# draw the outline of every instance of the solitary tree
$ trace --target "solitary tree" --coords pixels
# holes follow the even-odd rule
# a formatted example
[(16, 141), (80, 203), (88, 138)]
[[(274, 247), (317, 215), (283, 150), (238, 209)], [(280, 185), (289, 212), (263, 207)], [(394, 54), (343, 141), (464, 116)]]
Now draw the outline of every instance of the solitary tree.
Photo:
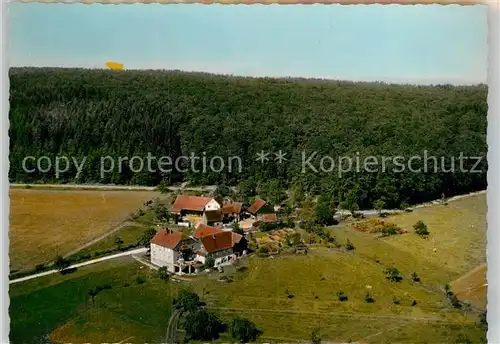
[(92, 298), (91, 299), (93, 306), (95, 303), (95, 297), (98, 293), (99, 292), (95, 289), (93, 288), (88, 291), (88, 295)]
[(178, 296), (175, 300), (175, 304), (176, 308), (182, 308), (185, 312), (193, 311), (197, 310), (202, 304), (198, 295), (189, 289), (184, 288), (179, 291), (179, 295)]
[(156, 219), (161, 221), (170, 219), (169, 218), (169, 213), (166, 207), (163, 203), (159, 203), (155, 206), (154, 210), (156, 218)]
[(234, 339), (238, 340), (243, 343), (254, 342), (262, 333), (262, 331), (258, 329), (254, 323), (249, 320), (245, 318), (239, 317), (235, 317), (232, 321), (230, 328), (231, 335)]
[(316, 222), (326, 226), (332, 224), (333, 220), (334, 213), (334, 209), (331, 205), (330, 201), (327, 197), (321, 196), (319, 199), (317, 204), (315, 208), (315, 212)]
[(197, 309), (189, 313), (184, 324), (185, 335), (187, 340), (196, 340), (211, 341), (217, 339), (224, 328), (223, 324), (215, 314), (204, 309)]
[(118, 236), (115, 240), (115, 244), (117, 249), (120, 250), (122, 245), (125, 242), (119, 237)]
[(430, 234), (428, 230), (428, 229), (427, 225), (423, 222), (419, 220), (413, 227), (415, 231), (416, 234), (420, 236), (426, 236)]
[(386, 278), (391, 281), (394, 282), (400, 282), (403, 278), (400, 274), (399, 270), (398, 269), (394, 267), (395, 268), (388, 268), (384, 270), (385, 275), (386, 273)]
[(355, 248), (351, 241), (348, 238), (346, 242), (345, 248), (350, 251), (350, 250), (354, 250)]
[(319, 328), (315, 328), (312, 332), (311, 334), (311, 338), (312, 344), (319, 344), (321, 343), (320, 330)]
[(158, 232), (153, 228), (148, 228), (143, 234), (140, 240), (140, 244), (147, 248), (149, 248), (151, 243), (151, 241), (156, 234)]
[(382, 211), (386, 205), (384, 201), (385, 200), (379, 199), (378, 200), (374, 202), (373, 206), (376, 211), (377, 209), (378, 216), (380, 216), (382, 215)]
[(62, 271), (70, 266), (70, 262), (66, 259), (59, 255), (55, 258), (54, 265), (59, 271)]
[(164, 280), (168, 280), (169, 278), (170, 273), (169, 275), (168, 267), (165, 266), (161, 267), (160, 267), (158, 271), (158, 276), (159, 274), (160, 279)]

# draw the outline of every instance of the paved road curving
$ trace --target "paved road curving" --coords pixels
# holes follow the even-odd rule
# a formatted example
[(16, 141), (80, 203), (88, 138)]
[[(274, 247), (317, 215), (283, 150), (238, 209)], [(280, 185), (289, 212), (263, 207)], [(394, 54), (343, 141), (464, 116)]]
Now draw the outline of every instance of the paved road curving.
[[(145, 253), (148, 250), (145, 248), (136, 249), (116, 254), (107, 256), (92, 260), (72, 265), (66, 269), (77, 268), (97, 263), (105, 261), (135, 254)], [(52, 270), (24, 277), (8, 281), (10, 285), (11, 284), (22, 282), (33, 279), (53, 274), (58, 273), (60, 270)]]

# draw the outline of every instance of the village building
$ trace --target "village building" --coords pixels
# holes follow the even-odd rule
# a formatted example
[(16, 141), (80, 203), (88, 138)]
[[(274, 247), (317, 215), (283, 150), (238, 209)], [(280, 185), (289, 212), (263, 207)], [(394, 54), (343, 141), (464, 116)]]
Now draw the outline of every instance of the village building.
[(230, 222), (237, 221), (237, 222), (241, 221), (242, 216), (242, 211), (243, 203), (239, 202), (227, 202), (222, 206), (222, 210), (224, 217), (225, 220)]
[(257, 217), (259, 221), (266, 223), (274, 223), (278, 221), (277, 216), (275, 213), (269, 213), (267, 214), (261, 214)]
[(212, 197), (182, 195), (178, 195), (170, 211), (178, 217), (178, 224), (185, 226), (195, 226), (199, 223), (203, 222), (203, 218), (206, 212), (209, 212), (221, 209), (220, 203)]
[(153, 238), (150, 245), (151, 263), (161, 267), (166, 266), (171, 273), (194, 273), (202, 265), (190, 264), (186, 264), (186, 262), (194, 261), (197, 245), (197, 241), (180, 232), (169, 233), (168, 231), (159, 231)]
[[(232, 251), (231, 254), (234, 254), (238, 257), (244, 255), (244, 253), (248, 248), (248, 242), (245, 237), (239, 234), (226, 230), (202, 224), (201, 223), (193, 234), (193, 238), (203, 241), (202, 239), (210, 237), (214, 240), (218, 238), (217, 234), (224, 233), (231, 233), (231, 247)], [(227, 240), (228, 234), (221, 237)], [(208, 243), (209, 247), (212, 247), (210, 243)], [(216, 246), (220, 245), (220, 241)], [(208, 251), (211, 249), (207, 249), (207, 253)], [(213, 238), (215, 234), (215, 239)]]
[[(273, 222), (270, 218), (276, 218), (276, 214), (274, 213), (274, 209), (264, 200), (260, 198), (257, 198), (254, 202), (247, 210), (247, 211), (253, 219), (255, 219), (258, 221), (269, 222)], [(272, 217), (268, 216), (270, 215), (275, 215)], [(273, 221), (275, 222), (276, 220)]]
[(206, 225), (217, 226), (222, 226), (223, 222), (224, 216), (222, 209), (216, 209), (218, 210), (213, 210), (205, 211), (203, 214), (201, 223)]
[(242, 235), (203, 224), (199, 224), (196, 230), (191, 237), (179, 232), (170, 233), (166, 231), (157, 232), (151, 243), (151, 263), (158, 266), (167, 266), (169, 272), (177, 274), (189, 274), (198, 273), (200, 268), (206, 263), (207, 259), (213, 259), (214, 263), (214, 267), (218, 267), (231, 264), (240, 256), (245, 254), (248, 244), (246, 240)]

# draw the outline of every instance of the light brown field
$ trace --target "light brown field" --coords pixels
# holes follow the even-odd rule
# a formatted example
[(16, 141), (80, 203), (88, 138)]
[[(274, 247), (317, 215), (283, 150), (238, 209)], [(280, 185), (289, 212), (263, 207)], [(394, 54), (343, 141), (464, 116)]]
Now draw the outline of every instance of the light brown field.
[[(389, 237), (383, 240), (397, 248), (418, 257), (422, 257), (430, 263), (442, 267), (450, 272), (451, 281), (468, 272), (486, 262), (486, 216), (487, 210), (485, 193), (450, 202), (446, 205), (436, 205), (417, 209), (412, 212), (389, 217), (391, 222), (395, 222), (404, 229), (408, 230), (407, 234)], [(413, 225), (419, 220), (423, 221), (428, 227), (430, 234), (428, 239), (423, 239), (414, 234)]]
[(70, 251), (79, 247), (94, 238), (104, 233), (124, 220), (132, 212), (138, 209), (144, 201), (158, 197), (158, 193), (145, 191), (81, 191), (73, 190), (69, 191), (22, 189), (11, 189), (9, 193), (10, 199), (10, 259), (11, 271), (32, 268), (37, 264), (46, 263), (51, 260), (58, 254), (64, 255)]
[(472, 271), (461, 277), (450, 284), (453, 291), (460, 300), (468, 302), (481, 309), (485, 309), (487, 301), (487, 281), (486, 277), (487, 269), (486, 264), (480, 266)]

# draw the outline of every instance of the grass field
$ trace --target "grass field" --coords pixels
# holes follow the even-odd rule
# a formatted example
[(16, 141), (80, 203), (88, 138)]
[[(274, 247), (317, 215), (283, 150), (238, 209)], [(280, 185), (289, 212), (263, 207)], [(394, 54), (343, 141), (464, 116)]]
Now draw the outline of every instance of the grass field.
[(487, 300), (487, 294), (486, 265), (482, 265), (451, 283), (450, 285), (457, 297), (461, 300), (466, 301), (479, 308), (484, 309), (486, 308)]
[(131, 244), (137, 244), (148, 227), (140, 225), (130, 225), (122, 228), (100, 241), (83, 249), (76, 253), (77, 256), (90, 255), (97, 252), (103, 252), (101, 251), (111, 250), (116, 248), (116, 239), (120, 238), (123, 242), (121, 246), (125, 247)]
[[(389, 219), (410, 232), (406, 235), (395, 236), (385, 239), (388, 243), (415, 256), (422, 256), (431, 263), (441, 266), (452, 273), (452, 280), (486, 262), (486, 219), (487, 207), (485, 194), (480, 194), (450, 202), (446, 205), (436, 205), (429, 207), (417, 209), (413, 212), (390, 217)], [(413, 233), (413, 226), (419, 219), (429, 226), (430, 235), (428, 240), (423, 240)]]
[[(12, 343), (31, 343), (47, 333), (55, 343), (82, 342), (119, 342), (126, 339), (132, 343), (159, 342), (164, 338), (167, 322), (171, 309), (171, 293), (170, 284), (157, 278), (154, 273), (129, 257), (83, 268), (69, 275), (53, 275), (10, 286), (10, 309), (11, 329), (10, 338)], [(88, 290), (102, 284), (109, 284), (113, 287), (96, 295), (94, 306), (88, 294)], [(136, 280), (137, 276), (144, 278), (145, 282), (139, 285)]]
[[(241, 314), (251, 319), (263, 329), (266, 337), (287, 339), (308, 339), (314, 327), (320, 327), (324, 337), (329, 340), (360, 341), (370, 336), (370, 343), (384, 342), (389, 337), (396, 341), (405, 338), (414, 343), (417, 337), (413, 334), (423, 332), (418, 337), (424, 342), (440, 342), (453, 343), (457, 335), (462, 333), (476, 342), (483, 332), (475, 325), (475, 319), (451, 308), (436, 284), (414, 283), (407, 277), (412, 271), (398, 267), (406, 279), (399, 283), (388, 282), (383, 275), (383, 266), (361, 253), (347, 253), (318, 247), (305, 256), (284, 256), (272, 259), (251, 258), (247, 272), (239, 274), (233, 283), (224, 284), (208, 277), (192, 284), (210, 305), (223, 314)], [(342, 290), (348, 297), (348, 301), (340, 302), (336, 294)], [(365, 303), (365, 296), (368, 290), (375, 300), (373, 304)], [(293, 295), (292, 299), (287, 298), (287, 290)], [(399, 301), (399, 305), (393, 304), (395, 299)], [(362, 246), (354, 251), (363, 251)], [(394, 331), (399, 334), (385, 334)], [(412, 306), (413, 299), (418, 305)]]
[(159, 193), (144, 191), (87, 191), (67, 190), (11, 189), (9, 193), (10, 199), (10, 257), (11, 271), (32, 268), (37, 264), (46, 263), (54, 258), (58, 254), (62, 255), (101, 235), (124, 220), (132, 212), (138, 209), (144, 201), (157, 197)]
[[(470, 338), (472, 343), (480, 343), (484, 335), (476, 314), (453, 308), (446, 298), (442, 287), (450, 283), (454, 292), (463, 299), (464, 290), (479, 283), (484, 276), (485, 268), (471, 269), (484, 262), (485, 242), (485, 209), (484, 194), (451, 202), (448, 206), (438, 205), (389, 218), (410, 231), (400, 236), (379, 238), (375, 235), (356, 231), (349, 226), (332, 227), (331, 232), (342, 245), (349, 239), (356, 248), (352, 251), (321, 247), (313, 247), (307, 255), (283, 255), (272, 258), (247, 257), (248, 267), (234, 274), (232, 283), (218, 281), (216, 272), (211, 276), (202, 275), (191, 279), (191, 285), (208, 305), (227, 321), (237, 315), (243, 315), (256, 323), (264, 332), (262, 339), (268, 342), (296, 342), (309, 339), (313, 330), (319, 327), (322, 340), (335, 342), (344, 341), (375, 343), (454, 343), (460, 335)], [(11, 301), (12, 337), (14, 343), (32, 342), (32, 339), (48, 333), (56, 343), (71, 342), (128, 342), (132, 343), (159, 342), (163, 339), (170, 310), (171, 296), (179, 285), (161, 281), (148, 268), (142, 268), (130, 258), (104, 263), (84, 268), (66, 276), (54, 275), (10, 286)], [(101, 283), (110, 283), (114, 287), (98, 295), (93, 307), (87, 294), (89, 288)], [(412, 233), (412, 225), (420, 219), (429, 226), (430, 240), (425, 240)], [(386, 267), (397, 267), (404, 279), (398, 283), (387, 281), (383, 272)], [(472, 303), (480, 308), (484, 305), (485, 288), (472, 291), (469, 295)], [(342, 302), (338, 300), (337, 292), (344, 292), (349, 300)], [(374, 299), (375, 303), (366, 303), (365, 298), (367, 291)], [(115, 245), (111, 237), (97, 245)], [(421, 282), (413, 282), (409, 276), (415, 271)], [(147, 281), (139, 285), (134, 281), (139, 274)]]

